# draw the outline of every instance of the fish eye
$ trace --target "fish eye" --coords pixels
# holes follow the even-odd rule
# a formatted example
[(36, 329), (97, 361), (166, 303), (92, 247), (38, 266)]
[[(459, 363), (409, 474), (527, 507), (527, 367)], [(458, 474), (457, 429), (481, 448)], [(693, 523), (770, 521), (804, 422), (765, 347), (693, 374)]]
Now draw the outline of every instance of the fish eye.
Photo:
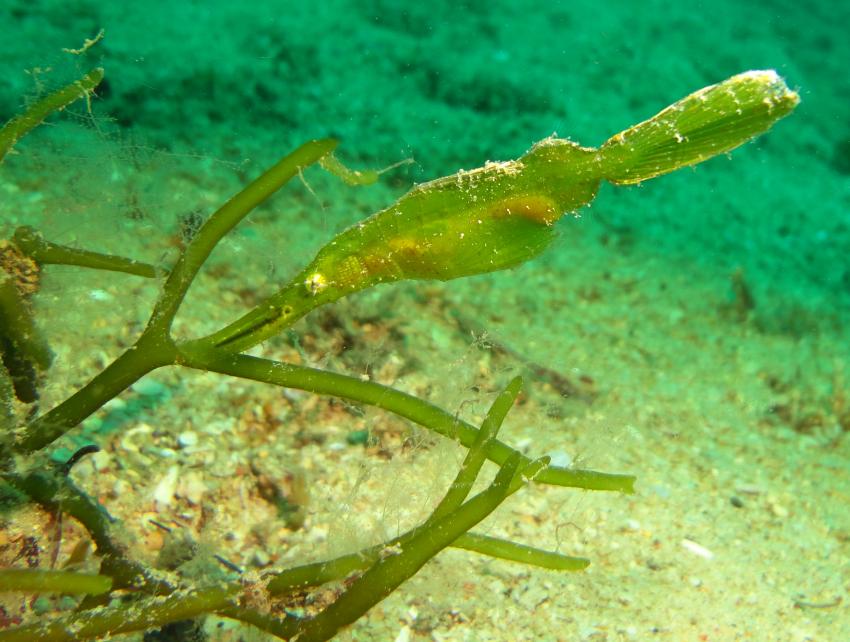
[(304, 284), (308, 292), (315, 296), (316, 295), (328, 286), (328, 282), (326, 278), (323, 274), (316, 272), (306, 278)]

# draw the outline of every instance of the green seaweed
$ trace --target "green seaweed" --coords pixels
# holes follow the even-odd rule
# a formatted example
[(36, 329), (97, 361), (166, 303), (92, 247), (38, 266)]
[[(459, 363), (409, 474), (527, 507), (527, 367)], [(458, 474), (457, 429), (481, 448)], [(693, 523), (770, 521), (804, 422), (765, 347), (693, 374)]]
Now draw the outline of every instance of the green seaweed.
[[(730, 150), (763, 132), (794, 109), (799, 99), (773, 71), (753, 71), (738, 75), (686, 97), (650, 119), (616, 135), (596, 150), (559, 138), (546, 138), (515, 162), (494, 163), (417, 186), (391, 206), (336, 236), (283, 288), (232, 323), (207, 336), (184, 341), (174, 340), (170, 328), (187, 292), (214, 248), (245, 216), (305, 168), (316, 163), (352, 185), (375, 181), (379, 173), (350, 171), (333, 156), (336, 140), (311, 140), (289, 154), (213, 213), (182, 249), (174, 265), (164, 273), (128, 258), (61, 247), (28, 228), (19, 228), (10, 243), (40, 266), (56, 263), (127, 272), (145, 278), (165, 278), (146, 327), (128, 350), (65, 400), (36, 416), (9, 412), (10, 376), (0, 368), (0, 386), (6, 423), (0, 481), (49, 510), (70, 515), (86, 527), (101, 560), (99, 575), (24, 569), (0, 574), (0, 590), (26, 592), (49, 590), (87, 595), (76, 611), (49, 620), (0, 631), (0, 640), (78, 640), (155, 628), (210, 613), (238, 619), (285, 639), (327, 640), (368, 611), (446, 547), (453, 546), (497, 558), (560, 571), (582, 570), (590, 561), (469, 532), (508, 497), (530, 482), (594, 490), (633, 492), (634, 476), (554, 466), (545, 459), (531, 460), (496, 438), (499, 429), (523, 385), (515, 378), (497, 398), (481, 426), (475, 427), (426, 401), (387, 386), (328, 371), (239, 354), (283, 330), (314, 309), (373, 286), (409, 279), (450, 279), (509, 268), (534, 258), (551, 243), (555, 221), (593, 200), (602, 181), (631, 185)], [(244, 578), (177, 586), (134, 557), (114, 536), (111, 517), (68, 478), (68, 470), (90, 447), (60, 465), (48, 463), (43, 451), (146, 374), (166, 366), (179, 366), (352, 400), (388, 411), (462, 444), (469, 449), (454, 481), (428, 519), (399, 537), (340, 558), (266, 573), (260, 582), (268, 596), (282, 596), (346, 579), (334, 599), (317, 613), (287, 613), (277, 618), (254, 609), (246, 597), (250, 587)], [(20, 137), (51, 113), (92, 92), (103, 75), (97, 70), (43, 99), (0, 130), (0, 160)], [(36, 327), (28, 307), (12, 303), (5, 305), (2, 338), (16, 346), (27, 362), (44, 370), (50, 366), (46, 342), (27, 343)], [(469, 499), (469, 495), (486, 459), (500, 466), (491, 485)], [(111, 591), (123, 590), (123, 599), (109, 601)]]
[(81, 98), (88, 99), (104, 77), (104, 69), (96, 68), (79, 79), (33, 103), (23, 113), (7, 122), (0, 130), (0, 164), (4, 158), (13, 148), (19, 139), (43, 122), (46, 117), (55, 112), (63, 110), (70, 104)]
[(112, 586), (112, 580), (109, 576), (87, 574), (76, 572), (35, 569), (0, 569), (0, 592), (7, 591), (58, 592), (68, 594), (77, 594), (98, 595), (108, 592)]

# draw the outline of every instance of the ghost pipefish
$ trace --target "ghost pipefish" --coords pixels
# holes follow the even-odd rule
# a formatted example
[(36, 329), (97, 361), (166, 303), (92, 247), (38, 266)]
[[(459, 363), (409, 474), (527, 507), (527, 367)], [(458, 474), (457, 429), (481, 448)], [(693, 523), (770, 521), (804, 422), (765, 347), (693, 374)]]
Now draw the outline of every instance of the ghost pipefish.
[[(321, 249), (311, 263), (299, 272), (287, 285), (239, 319), (214, 334), (186, 344), (238, 353), (284, 330), (311, 310), (372, 286), (407, 279), (451, 279), (510, 268), (531, 259), (543, 251), (554, 238), (554, 223), (567, 212), (574, 212), (593, 200), (603, 179), (617, 185), (635, 184), (732, 150), (765, 131), (795, 108), (800, 99), (774, 71), (749, 71), (694, 92), (646, 120), (610, 138), (599, 148), (583, 147), (569, 140), (553, 137), (542, 140), (516, 161), (486, 163), (482, 168), (461, 172), (413, 187), (394, 204), (342, 232)], [(352, 183), (359, 177), (329, 155), (322, 166)]]

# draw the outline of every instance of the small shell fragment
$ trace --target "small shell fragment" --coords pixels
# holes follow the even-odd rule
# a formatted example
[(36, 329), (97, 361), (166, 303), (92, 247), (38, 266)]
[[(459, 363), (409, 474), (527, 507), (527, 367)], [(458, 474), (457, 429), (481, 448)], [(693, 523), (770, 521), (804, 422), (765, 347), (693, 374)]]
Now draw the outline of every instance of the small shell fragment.
[(709, 560), (714, 558), (714, 553), (705, 547), (689, 539), (686, 538), (682, 540), (681, 544), (685, 549), (694, 554), (705, 559)]

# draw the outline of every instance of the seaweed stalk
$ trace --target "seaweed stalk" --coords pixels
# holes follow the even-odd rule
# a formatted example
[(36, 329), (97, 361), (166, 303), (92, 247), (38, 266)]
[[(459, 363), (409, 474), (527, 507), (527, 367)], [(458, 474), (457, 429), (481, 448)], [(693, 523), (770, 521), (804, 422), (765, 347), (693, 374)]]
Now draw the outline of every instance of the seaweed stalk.
[(0, 130), (0, 164), (4, 158), (13, 148), (17, 141), (41, 123), (48, 116), (54, 112), (62, 110), (73, 102), (81, 98), (88, 98), (103, 78), (105, 71), (101, 68), (96, 68), (79, 79), (52, 93), (32, 104), (21, 114), (7, 122)]

